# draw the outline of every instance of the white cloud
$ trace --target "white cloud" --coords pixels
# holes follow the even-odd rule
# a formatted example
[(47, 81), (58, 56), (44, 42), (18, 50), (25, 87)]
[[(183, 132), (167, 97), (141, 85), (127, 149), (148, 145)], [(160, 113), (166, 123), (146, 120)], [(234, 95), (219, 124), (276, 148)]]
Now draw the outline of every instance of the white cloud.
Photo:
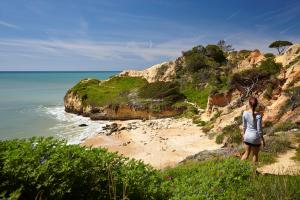
[(195, 45), (199, 42), (199, 36), (194, 38), (184, 39), (169, 41), (158, 44), (153, 43), (148, 41), (142, 42), (128, 41), (130, 42), (98, 42), (78, 40), (71, 41), (55, 40), (42, 40), (20, 39), (0, 39), (0, 51), (9, 54), (23, 54), (35, 56), (51, 57), (62, 56), (82, 56), (100, 60), (106, 60), (108, 59), (113, 61), (116, 59), (125, 61), (134, 57), (148, 61), (153, 61), (159, 57), (163, 57), (172, 59), (180, 55), (181, 51), (189, 48)]
[(0, 26), (4, 26), (10, 28), (17, 29), (21, 28), (18, 26), (13, 24), (0, 20)]

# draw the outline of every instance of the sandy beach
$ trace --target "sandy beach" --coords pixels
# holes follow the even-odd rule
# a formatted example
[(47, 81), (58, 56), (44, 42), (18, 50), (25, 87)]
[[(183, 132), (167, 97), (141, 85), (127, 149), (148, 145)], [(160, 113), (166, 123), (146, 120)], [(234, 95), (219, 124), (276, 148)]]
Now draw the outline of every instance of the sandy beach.
[(202, 132), (201, 128), (192, 123), (192, 121), (188, 119), (177, 119), (165, 118), (167, 119), (148, 120), (144, 122), (140, 120), (118, 121), (113, 121), (125, 129), (123, 130), (115, 132), (111, 135), (99, 134), (86, 139), (81, 145), (96, 147), (104, 147), (111, 151), (118, 153), (131, 158), (140, 159), (156, 168), (161, 169), (174, 166), (188, 156), (195, 154), (203, 150), (214, 150), (220, 148), (221, 145), (216, 144), (214, 140), (209, 138)]

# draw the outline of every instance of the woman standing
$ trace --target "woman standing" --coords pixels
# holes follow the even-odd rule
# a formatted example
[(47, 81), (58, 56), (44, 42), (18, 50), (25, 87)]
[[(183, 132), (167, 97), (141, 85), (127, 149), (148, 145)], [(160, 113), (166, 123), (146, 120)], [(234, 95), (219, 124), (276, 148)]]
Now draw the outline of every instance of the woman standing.
[(245, 152), (242, 157), (242, 161), (248, 158), (251, 152), (252, 152), (253, 156), (253, 162), (257, 162), (258, 160), (258, 154), (260, 149), (261, 143), (261, 141), (264, 147), (265, 145), (265, 141), (262, 132), (262, 118), (261, 114), (255, 111), (256, 108), (258, 104), (258, 100), (254, 97), (250, 97), (249, 100), (249, 105), (251, 109), (247, 111), (244, 111), (242, 116), (243, 120), (243, 139), (245, 146)]

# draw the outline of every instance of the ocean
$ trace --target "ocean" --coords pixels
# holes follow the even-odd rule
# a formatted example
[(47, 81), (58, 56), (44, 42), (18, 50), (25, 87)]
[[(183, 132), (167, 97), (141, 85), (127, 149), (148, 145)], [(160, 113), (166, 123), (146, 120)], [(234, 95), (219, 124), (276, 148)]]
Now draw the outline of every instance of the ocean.
[[(52, 136), (65, 139), (70, 143), (78, 143), (85, 138), (91, 135), (96, 134), (101, 131), (106, 122), (104, 121), (92, 121), (88, 118), (64, 112), (63, 98), (66, 92), (80, 80), (86, 78), (94, 78), (102, 80), (106, 79), (120, 72), (112, 71), (110, 72), (106, 71), (104, 72), (0, 72), (0, 140), (19, 138), (26, 138), (36, 136)], [(84, 127), (78, 127), (83, 123), (89, 125)]]

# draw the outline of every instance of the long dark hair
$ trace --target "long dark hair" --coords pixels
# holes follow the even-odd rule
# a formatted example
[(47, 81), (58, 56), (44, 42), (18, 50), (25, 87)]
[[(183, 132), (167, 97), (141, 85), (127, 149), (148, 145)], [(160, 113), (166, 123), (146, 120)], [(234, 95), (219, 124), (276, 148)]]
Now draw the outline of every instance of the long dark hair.
[(251, 106), (252, 112), (253, 120), (254, 122), (256, 118), (255, 117), (255, 110), (258, 104), (258, 102), (257, 98), (251, 96), (250, 98), (249, 96), (249, 105)]

